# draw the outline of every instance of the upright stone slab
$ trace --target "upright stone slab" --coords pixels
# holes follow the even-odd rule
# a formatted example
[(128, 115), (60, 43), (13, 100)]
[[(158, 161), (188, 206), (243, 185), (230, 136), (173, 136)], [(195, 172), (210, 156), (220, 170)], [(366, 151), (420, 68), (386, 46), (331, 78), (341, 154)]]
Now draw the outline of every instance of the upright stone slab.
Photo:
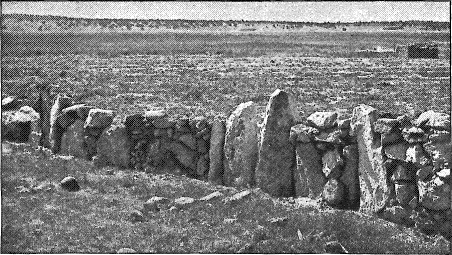
[(293, 169), (295, 162), (295, 148), (290, 142), (290, 128), (295, 125), (297, 114), (291, 98), (289, 94), (278, 89), (271, 96), (267, 108), (261, 132), (261, 140), (259, 146), (259, 158), (256, 170), (256, 181), (259, 188), (273, 196), (294, 196), (293, 181)]
[(85, 136), (84, 121), (78, 119), (70, 126), (66, 130), (62, 136), (61, 141), (61, 149), (59, 153), (73, 156), (86, 159), (87, 157), (87, 152), (85, 144)]
[(62, 110), (63, 109), (68, 107), (71, 105), (72, 101), (70, 97), (63, 95), (57, 95), (54, 103), (50, 111), (50, 146), (53, 153), (57, 153), (60, 151), (61, 141), (62, 136), (65, 129), (58, 124), (57, 119), (60, 114), (61, 114)]
[(130, 148), (131, 144), (129, 141), (125, 125), (123, 123), (119, 123), (111, 126), (109, 128), (104, 130), (97, 142), (97, 151), (99, 160), (102, 164), (116, 166), (120, 168), (128, 168), (130, 160)]
[(354, 108), (351, 124), (350, 134), (357, 137), (359, 156), (359, 172), (361, 196), (360, 197), (360, 210), (366, 212), (379, 212), (384, 208), (389, 198), (389, 187), (386, 181), (386, 171), (383, 166), (382, 148), (380, 139), (373, 133), (373, 125), (377, 118), (377, 110), (367, 105), (360, 105)]
[(230, 186), (244, 186), (253, 185), (254, 181), (254, 174), (257, 162), (258, 148), (257, 130), (256, 107), (254, 103), (250, 101), (245, 103), (240, 104), (227, 120), (226, 125), (226, 130), (224, 146), (224, 153), (225, 159), (223, 180), (225, 185)]
[(212, 125), (212, 129), (211, 134), (209, 155), (210, 161), (208, 177), (209, 182), (220, 185), (224, 184), (223, 183), (223, 172), (224, 174), (223, 162), (224, 142), (226, 129), (224, 121), (218, 120), (220, 119), (215, 119)]
[(347, 196), (345, 199), (345, 203), (347, 208), (354, 209), (359, 209), (360, 196), (360, 192), (358, 170), (359, 165), (358, 158), (358, 146), (354, 144), (343, 147), (343, 154), (345, 158), (345, 164), (343, 172), (339, 180), (345, 185)]
[(297, 166), (294, 170), (295, 194), (298, 197), (305, 197), (316, 198), (321, 195), (324, 186), (327, 181), (322, 171), (321, 155), (320, 154), (312, 143), (298, 143), (296, 147), (296, 162)]

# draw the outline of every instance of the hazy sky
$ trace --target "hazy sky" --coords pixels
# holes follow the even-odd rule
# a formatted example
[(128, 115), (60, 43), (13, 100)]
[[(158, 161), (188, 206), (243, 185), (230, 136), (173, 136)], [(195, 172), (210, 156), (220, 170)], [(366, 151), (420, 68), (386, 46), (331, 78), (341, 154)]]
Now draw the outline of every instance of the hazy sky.
[(445, 21), (450, 21), (450, 2), (444, 2), (311, 2), (2, 2), (2, 13), (23, 13), (30, 14), (93, 18), (171, 19), (240, 20), (278, 20), (293, 21), (334, 22), (341, 21), (345, 22), (362, 21), (424, 20)]

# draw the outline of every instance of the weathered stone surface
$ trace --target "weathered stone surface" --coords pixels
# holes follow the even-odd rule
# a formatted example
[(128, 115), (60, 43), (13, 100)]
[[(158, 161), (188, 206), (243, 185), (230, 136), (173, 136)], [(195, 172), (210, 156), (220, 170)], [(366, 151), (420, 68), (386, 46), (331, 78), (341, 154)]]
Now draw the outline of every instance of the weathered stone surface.
[(322, 194), (322, 199), (332, 206), (336, 206), (341, 205), (341, 204), (344, 200), (345, 196), (345, 186), (341, 182), (336, 179), (329, 179), (327, 183), (325, 185)]
[(76, 115), (76, 117), (82, 120), (86, 120), (86, 119), (88, 116), (90, 110), (94, 108), (95, 107), (84, 104), (77, 104), (63, 109), (62, 112), (62, 114)]
[(256, 170), (256, 181), (258, 186), (264, 191), (273, 196), (291, 196), (295, 193), (292, 187), (293, 173), (293, 167), (295, 163), (295, 153), (294, 146), (289, 142), (290, 130), (298, 118), (291, 96), (287, 93), (277, 89), (271, 96), (267, 108), (261, 132), (261, 140), (259, 146), (259, 158)]
[(384, 148), (384, 151), (387, 157), (392, 159), (396, 159), (404, 161), (406, 158), (406, 154), (408, 147), (409, 146), (405, 143), (400, 143), (396, 144), (390, 145)]
[(416, 186), (413, 184), (402, 184), (396, 183), (395, 186), (396, 200), (403, 206), (408, 205), (411, 200), (416, 196)]
[(189, 149), (185, 146), (177, 142), (172, 142), (170, 143), (164, 143), (163, 146), (166, 149), (170, 151), (175, 155), (177, 160), (183, 165), (195, 171), (196, 171), (197, 165), (196, 156), (196, 152), (193, 151)]
[(382, 147), (379, 139), (375, 139), (372, 127), (377, 118), (377, 110), (371, 107), (364, 105), (360, 105), (354, 108), (350, 131), (351, 135), (356, 135), (358, 144), (359, 156), (359, 167), (360, 187), (361, 193), (360, 210), (364, 211), (375, 212), (382, 210), (389, 200), (390, 191), (386, 179), (386, 171), (383, 166)]
[(194, 199), (190, 197), (180, 197), (174, 200), (174, 206), (178, 209), (182, 209), (187, 208), (187, 207), (195, 202), (195, 199)]
[(399, 123), (397, 119), (381, 118), (374, 123), (374, 130), (375, 132), (388, 134), (392, 132), (393, 132), (393, 130), (399, 126)]
[(54, 103), (50, 111), (50, 128), (49, 141), (51, 149), (53, 153), (56, 153), (60, 151), (61, 141), (62, 136), (64, 131), (64, 128), (60, 127), (58, 123), (57, 122), (57, 118), (61, 113), (62, 109), (69, 107), (72, 103), (72, 99), (71, 98), (64, 95), (57, 95)]
[(139, 222), (143, 222), (145, 220), (144, 216), (142, 212), (138, 210), (132, 210), (134, 211), (130, 212), (129, 216), (129, 220), (133, 223)]
[(413, 181), (414, 179), (414, 175), (405, 167), (401, 165), (397, 165), (394, 171), (391, 179), (396, 182), (403, 181)]
[(417, 170), (416, 174), (418, 182), (419, 181), (424, 181), (428, 180), (433, 176), (434, 172), (433, 166), (426, 166)]
[(220, 185), (223, 184), (223, 178), (224, 168), (223, 164), (224, 156), (223, 157), (225, 135), (226, 131), (225, 122), (218, 119), (215, 119), (212, 125), (212, 129), (211, 134), (209, 155), (210, 163), (209, 167), (208, 180), (212, 183)]
[(337, 112), (316, 112), (312, 114), (307, 118), (307, 120), (308, 124), (320, 129), (328, 129), (333, 127), (337, 124), (336, 121), (338, 114)]
[(450, 131), (451, 126), (450, 119), (450, 115), (443, 113), (433, 112), (435, 111), (431, 110), (426, 112), (425, 112), (420, 115), (415, 122), (415, 126), (416, 125), (420, 127), (425, 126), (439, 130), (448, 130)]
[(449, 179), (450, 179), (450, 169), (442, 169), (442, 170), (437, 172), (436, 175), (440, 177), (440, 178)]
[(202, 154), (207, 153), (208, 151), (208, 145), (206, 141), (202, 139), (198, 139), (197, 142), (197, 151)]
[(422, 206), (432, 210), (446, 210), (451, 208), (451, 197), (450, 184), (443, 181), (438, 177), (434, 177), (431, 181), (418, 181), (419, 200)]
[(351, 118), (346, 118), (348, 119), (339, 119), (337, 120), (337, 124), (339, 129), (348, 129), (350, 128)]
[(338, 178), (341, 176), (342, 172), (342, 167), (344, 163), (344, 162), (337, 148), (336, 149), (328, 151), (323, 155), (322, 160), (323, 166), (322, 170), (324, 174), (327, 178)]
[(413, 125), (411, 121), (411, 118), (407, 115), (401, 115), (396, 118), (399, 123), (399, 124), (402, 129), (406, 127), (409, 127)]
[(17, 111), (2, 111), (2, 122), (1, 126), (2, 140), (16, 141), (21, 142), (28, 142), (32, 129), (32, 122), (36, 122), (39, 121), (39, 114), (30, 107), (28, 106), (23, 106)]
[(352, 145), (348, 145), (343, 148), (343, 155), (345, 159), (345, 164), (342, 175), (339, 180), (345, 185), (347, 196), (345, 199), (345, 203), (347, 208), (354, 209), (359, 209), (360, 193), (358, 170), (359, 165), (358, 158), (358, 146), (354, 144)]
[(239, 192), (230, 197), (226, 197), (223, 201), (225, 202), (223, 203), (228, 203), (235, 202), (239, 201), (247, 197), (251, 194), (251, 190), (245, 190), (241, 192)]
[(216, 191), (199, 199), (201, 201), (210, 201), (216, 198), (219, 198), (223, 196), (222, 192)]
[(199, 157), (199, 159), (197, 163), (197, 172), (198, 176), (203, 176), (207, 175), (209, 170), (209, 166), (208, 155), (206, 156), (208, 157), (204, 156)]
[(126, 128), (124, 124), (116, 124), (118, 125), (113, 125), (107, 129), (105, 129), (99, 138), (97, 142), (97, 151), (98, 157), (102, 160), (108, 165), (116, 166), (120, 168), (128, 168), (130, 161), (130, 154), (131, 144), (128, 139), (127, 134)]
[(115, 115), (113, 111), (109, 110), (95, 109), (91, 109), (85, 122), (85, 128), (105, 128), (111, 125), (112, 122)]
[(428, 140), (431, 142), (438, 143), (449, 143), (451, 140), (451, 134), (449, 131), (445, 131), (433, 130), (433, 132), (428, 136)]
[(384, 145), (392, 144), (398, 142), (403, 141), (403, 138), (400, 132), (393, 132), (391, 133), (385, 134), (381, 134), (381, 143), (384, 147)]
[(416, 166), (424, 166), (428, 164), (429, 163), (429, 159), (428, 158), (424, 152), (422, 146), (418, 144), (414, 144), (409, 146), (406, 152), (406, 161), (409, 162), (416, 164)]
[(256, 108), (255, 104), (250, 101), (239, 105), (226, 122), (226, 131), (224, 145), (224, 161), (225, 159), (223, 180), (225, 185), (232, 186), (240, 186), (253, 185), (254, 181), (254, 172), (256, 167), (258, 150)]
[[(62, 154), (71, 155), (80, 158), (86, 159), (88, 155), (87, 149), (85, 143), (85, 136), (84, 121), (80, 120), (76, 120), (73, 125), (69, 126), (66, 130), (62, 136), (61, 141), (61, 149), (59, 152)], [(111, 147), (107, 149), (112, 149)]]
[(80, 190), (80, 187), (77, 181), (74, 177), (70, 176), (66, 177), (60, 181), (60, 186), (64, 189), (68, 191), (75, 192)]
[(303, 124), (298, 124), (296, 125), (291, 127), (290, 134), (290, 140), (292, 143), (301, 142), (306, 143), (311, 142), (311, 141), (314, 137), (314, 135), (319, 134), (319, 130), (315, 128), (307, 126)]
[(56, 121), (58, 125), (64, 129), (65, 129), (69, 126), (73, 124), (78, 117), (76, 113), (74, 114), (62, 113), (58, 116)]
[(441, 169), (447, 166), (449, 167), (451, 166), (452, 156), (452, 144), (450, 143), (439, 143), (429, 142), (423, 145), (423, 146), (425, 150), (428, 154), (432, 160), (434, 165), (435, 169)]
[(155, 212), (160, 211), (163, 207), (164, 205), (169, 203), (169, 201), (167, 198), (155, 196), (146, 201), (143, 205), (143, 209), (148, 212)]
[(402, 132), (403, 138), (411, 144), (412, 143), (419, 143), (426, 142), (428, 138), (428, 137), (421, 128), (415, 127), (407, 127), (402, 130)]
[(3, 99), (2, 99), (1, 103), (1, 107), (2, 111), (6, 111), (11, 110), (18, 109), (22, 103), (22, 100), (19, 100), (17, 97), (13, 96), (9, 96)]
[(337, 130), (333, 130), (330, 132), (326, 132), (324, 131), (314, 137), (314, 140), (318, 142), (323, 142), (335, 144), (339, 145), (344, 144), (344, 142), (341, 138), (348, 134), (347, 130), (343, 130), (339, 129)]
[(128, 248), (122, 248), (118, 250), (117, 253), (118, 254), (130, 254), (137, 253), (134, 249)]
[(146, 111), (143, 116), (146, 120), (150, 120), (151, 121), (157, 119), (164, 118), (168, 115), (167, 114), (165, 110), (148, 110), (150, 111)]
[(410, 222), (410, 214), (407, 210), (400, 206), (394, 206), (386, 208), (385, 209), (381, 216), (382, 218), (395, 223), (400, 224), (406, 224)]
[(326, 180), (325, 176), (324, 176), (322, 171), (321, 156), (313, 145), (312, 143), (301, 143), (296, 146), (296, 163), (297, 165), (294, 171), (295, 191), (295, 195), (298, 197), (305, 197), (316, 198), (322, 193)]
[(169, 120), (169, 119), (165, 117), (163, 118), (158, 118), (151, 121), (153, 122), (151, 122), (155, 128), (165, 129), (167, 128), (174, 127), (175, 125), (175, 123)]

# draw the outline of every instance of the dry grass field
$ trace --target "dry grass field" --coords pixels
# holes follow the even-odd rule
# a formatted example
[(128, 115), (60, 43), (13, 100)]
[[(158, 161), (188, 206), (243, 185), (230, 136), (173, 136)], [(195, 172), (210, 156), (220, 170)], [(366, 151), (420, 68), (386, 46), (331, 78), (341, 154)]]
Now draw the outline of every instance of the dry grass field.
[[(153, 108), (166, 108), (170, 114), (226, 118), (239, 103), (251, 100), (258, 104), (262, 114), (270, 94), (277, 88), (288, 91), (295, 96), (298, 110), (303, 118), (318, 110), (340, 110), (349, 115), (356, 105), (364, 103), (385, 112), (414, 115), (430, 109), (450, 114), (450, 59), (402, 59), (395, 56), (364, 58), (355, 51), (377, 47), (393, 48), (398, 44), (432, 41), (450, 43), (450, 33), (436, 32), (414, 33), (393, 32), (369, 33), (339, 32), (320, 33), (238, 34), (162, 33), (156, 34), (2, 34), (2, 98), (7, 95), (27, 96), (31, 103), (36, 97), (36, 82), (49, 82), (55, 85), (54, 92), (71, 94), (78, 101), (102, 108), (115, 110), (123, 116)], [(109, 168), (96, 169), (91, 162), (54, 156), (26, 145), (2, 143), (1, 187), (2, 191), (2, 253), (113, 253), (124, 247), (143, 253), (323, 253), (325, 242), (339, 241), (350, 253), (448, 253), (450, 242), (439, 236), (428, 237), (415, 231), (362, 214), (300, 203), (293, 199), (275, 200), (256, 190), (249, 197), (234, 204), (224, 204), (221, 199), (210, 202), (197, 202), (183, 210), (166, 210), (145, 216), (143, 221), (133, 223), (128, 218), (131, 210), (140, 208), (147, 199), (155, 195), (174, 199), (184, 195), (197, 199), (216, 190), (231, 197), (237, 190), (215, 186), (181, 176), (159, 175)], [(80, 180), (82, 191), (69, 194), (55, 185), (69, 174)], [(271, 218), (285, 218), (281, 223), (272, 223)], [(106, 174), (112, 169), (113, 175)]]

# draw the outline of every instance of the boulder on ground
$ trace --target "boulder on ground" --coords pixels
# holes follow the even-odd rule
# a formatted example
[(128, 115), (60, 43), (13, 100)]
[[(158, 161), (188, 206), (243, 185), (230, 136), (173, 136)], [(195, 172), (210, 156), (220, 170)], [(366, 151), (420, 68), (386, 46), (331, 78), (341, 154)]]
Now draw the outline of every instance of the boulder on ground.
[(97, 141), (97, 153), (100, 160), (107, 165), (116, 166), (120, 168), (128, 168), (130, 163), (130, 156), (131, 144), (128, 138), (126, 128), (124, 124), (111, 125), (108, 129), (105, 129)]
[(80, 187), (77, 181), (74, 177), (70, 176), (66, 177), (60, 181), (60, 186), (64, 189), (68, 191), (75, 192), (80, 190)]
[(215, 119), (212, 125), (209, 154), (210, 163), (209, 168), (208, 180), (212, 183), (220, 185), (223, 184), (223, 180), (224, 166), (223, 162), (224, 158), (223, 154), (224, 148), (225, 133), (226, 131), (225, 122), (218, 119)]
[(425, 126), (428, 127), (439, 130), (449, 130), (449, 132), (451, 128), (450, 115), (448, 114), (436, 112), (432, 110), (423, 113), (416, 119), (415, 124), (419, 127)]
[(169, 203), (169, 201), (167, 198), (155, 196), (146, 201), (143, 205), (143, 209), (147, 212), (156, 212), (161, 210), (164, 205)]
[(360, 187), (361, 193), (360, 210), (370, 212), (376, 212), (380, 211), (385, 207), (389, 200), (390, 190), (386, 178), (386, 170), (383, 166), (383, 155), (380, 140), (375, 137), (373, 130), (373, 125), (377, 118), (377, 110), (367, 105), (360, 105), (354, 108), (350, 132), (352, 136), (356, 136), (358, 145), (359, 155), (359, 167)]
[(291, 96), (285, 92), (277, 89), (270, 97), (267, 107), (261, 131), (261, 140), (259, 146), (259, 157), (256, 172), (256, 184), (264, 191), (273, 196), (294, 196), (293, 183), (293, 167), (295, 164), (295, 148), (289, 141), (291, 127), (294, 126), (298, 119), (298, 115)]
[(223, 181), (226, 186), (244, 186), (253, 185), (258, 153), (258, 135), (256, 113), (256, 107), (254, 103), (250, 101), (241, 104), (234, 110), (226, 122), (226, 129), (224, 145), (224, 168)]
[(317, 128), (322, 130), (327, 129), (334, 127), (337, 123), (336, 121), (338, 116), (338, 112), (316, 112), (312, 114), (307, 118), (308, 125), (310, 125)]
[(28, 106), (23, 106), (17, 111), (2, 111), (2, 121), (1, 128), (2, 140), (5, 140), (21, 142), (28, 142), (32, 129), (32, 123), (39, 121), (39, 114), (30, 107)]

